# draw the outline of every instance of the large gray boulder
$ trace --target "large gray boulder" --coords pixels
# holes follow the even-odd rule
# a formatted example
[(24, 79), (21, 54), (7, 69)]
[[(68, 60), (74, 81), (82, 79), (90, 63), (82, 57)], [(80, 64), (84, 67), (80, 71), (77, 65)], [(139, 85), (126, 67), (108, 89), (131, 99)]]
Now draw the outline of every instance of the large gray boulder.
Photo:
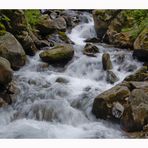
[(7, 33), (4, 34), (6, 35), (0, 36), (0, 56), (6, 58), (10, 63), (12, 68), (15, 70), (19, 69), (21, 66), (25, 65), (26, 57), (25, 53), (21, 45), (17, 40), (11, 33), (7, 32)]
[[(92, 111), (94, 115), (98, 118), (108, 119), (115, 118), (116, 118), (116, 115), (114, 113), (115, 108), (117, 108), (115, 104), (115, 103), (122, 104), (117, 106), (120, 106), (127, 102), (127, 97), (131, 96), (130, 95), (130, 91), (128, 87), (127, 88), (126, 84), (120, 84), (98, 95), (95, 99), (93, 105)], [(121, 115), (120, 116), (121, 118)]]

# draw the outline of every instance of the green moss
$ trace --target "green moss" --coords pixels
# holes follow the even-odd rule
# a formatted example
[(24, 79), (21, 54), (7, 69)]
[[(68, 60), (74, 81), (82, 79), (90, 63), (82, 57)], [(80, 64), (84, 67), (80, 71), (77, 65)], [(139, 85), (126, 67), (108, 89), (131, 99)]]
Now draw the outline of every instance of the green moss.
[(25, 11), (25, 16), (26, 18), (28, 23), (33, 27), (39, 22), (39, 18), (41, 15), (40, 11), (38, 10), (25, 10), (24, 13)]
[(65, 32), (60, 32), (62, 31), (58, 32), (60, 38), (65, 41), (68, 41), (68, 38)]

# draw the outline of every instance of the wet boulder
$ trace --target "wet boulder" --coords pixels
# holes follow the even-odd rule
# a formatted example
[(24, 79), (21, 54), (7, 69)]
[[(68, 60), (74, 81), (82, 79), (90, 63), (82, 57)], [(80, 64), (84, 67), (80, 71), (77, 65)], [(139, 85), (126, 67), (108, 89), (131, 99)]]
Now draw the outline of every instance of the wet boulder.
[(21, 66), (25, 65), (26, 57), (26, 55), (21, 45), (17, 40), (11, 33), (7, 32), (7, 33), (4, 34), (6, 35), (0, 36), (0, 56), (1, 56), (7, 59), (10, 63), (12, 68), (15, 70), (19, 69)]
[(113, 84), (119, 80), (119, 79), (115, 74), (113, 71), (109, 70), (108, 69), (106, 78), (107, 82), (108, 82), (112, 84)]
[(67, 84), (69, 82), (66, 78), (60, 77), (58, 77), (55, 82), (63, 84)]
[(142, 67), (135, 72), (135, 73), (128, 76), (123, 80), (127, 81), (144, 81), (148, 80), (148, 75), (147, 68), (148, 67), (144, 66)]
[(73, 47), (69, 44), (65, 45), (62, 45), (56, 46), (52, 48), (45, 51), (41, 52), (39, 56), (40, 56), (41, 60), (50, 64), (57, 64), (61, 65), (65, 64), (64, 65), (68, 63), (73, 57), (74, 53), (74, 51)]
[(12, 69), (11, 69), (9, 61), (7, 59), (0, 57), (0, 85), (5, 86), (6, 86), (11, 82), (13, 75)]
[(109, 53), (104, 53), (102, 57), (102, 62), (104, 71), (105, 70), (109, 70), (113, 68), (112, 63), (110, 59), (110, 57)]
[(84, 48), (83, 53), (86, 55), (91, 56), (95, 56), (95, 54), (99, 52), (99, 48), (92, 44), (88, 43), (87, 43)]
[(23, 31), (20, 35), (17, 35), (17, 38), (22, 45), (24, 49), (26, 54), (31, 56), (35, 55), (35, 54), (37, 50), (36, 46), (35, 45), (33, 40), (27, 31)]
[(55, 32), (57, 28), (55, 21), (52, 20), (52, 18), (51, 20), (47, 14), (43, 15), (39, 18), (39, 21), (36, 26), (37, 26), (37, 28), (39, 31), (41, 35), (48, 35)]
[(64, 32), (66, 31), (66, 27), (67, 28), (65, 19), (63, 17), (59, 17), (55, 19), (54, 20), (54, 21), (56, 25), (57, 30)]
[(116, 103), (113, 103), (112, 114), (116, 119), (120, 119), (122, 117), (124, 110), (124, 106), (118, 102), (114, 102)]
[[(129, 98), (129, 104), (126, 106), (120, 122), (121, 127), (125, 130), (129, 132), (138, 131), (144, 130), (143, 129), (143, 127), (148, 124), (148, 87), (143, 87), (145, 88), (135, 89), (131, 92), (131, 94)], [(148, 82), (147, 81), (147, 86), (148, 86)]]
[[(93, 104), (92, 113), (98, 118), (108, 119), (117, 118), (118, 116), (121, 117), (121, 115), (123, 112), (124, 108), (124, 104), (128, 103), (127, 102), (127, 98), (130, 96), (130, 91), (128, 87), (127, 86), (123, 84), (119, 84), (108, 90), (102, 93), (96, 97)], [(120, 112), (118, 114), (117, 116), (116, 112)]]
[(92, 43), (99, 43), (101, 40), (99, 38), (95, 37), (91, 38), (89, 38), (85, 40), (85, 42)]

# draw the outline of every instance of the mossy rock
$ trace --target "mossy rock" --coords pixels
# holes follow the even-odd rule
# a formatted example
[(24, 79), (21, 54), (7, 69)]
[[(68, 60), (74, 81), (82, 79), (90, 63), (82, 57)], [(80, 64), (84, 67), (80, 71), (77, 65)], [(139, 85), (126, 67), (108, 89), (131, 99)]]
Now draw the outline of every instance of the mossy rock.
[(148, 80), (148, 75), (147, 68), (148, 67), (144, 66), (142, 67), (135, 72), (135, 73), (128, 76), (123, 80), (127, 81), (144, 81)]
[(106, 118), (110, 119), (114, 118), (114, 115), (112, 114), (112, 110), (114, 106), (114, 103), (118, 102), (122, 105), (124, 105), (126, 102), (126, 98), (129, 97), (130, 93), (130, 91), (127, 86), (123, 86), (121, 83), (121, 85), (117, 85), (114, 87), (102, 93), (96, 97), (93, 103), (92, 113), (98, 118), (108, 119)]
[(74, 50), (72, 46), (67, 44), (67, 45), (56, 46), (52, 48), (42, 52), (43, 53), (39, 53), (41, 54), (39, 55), (42, 61), (47, 62), (50, 64), (65, 64), (72, 59), (72, 58), (74, 54)]
[(59, 31), (58, 33), (60, 37), (63, 41), (67, 42), (69, 39), (65, 32)]

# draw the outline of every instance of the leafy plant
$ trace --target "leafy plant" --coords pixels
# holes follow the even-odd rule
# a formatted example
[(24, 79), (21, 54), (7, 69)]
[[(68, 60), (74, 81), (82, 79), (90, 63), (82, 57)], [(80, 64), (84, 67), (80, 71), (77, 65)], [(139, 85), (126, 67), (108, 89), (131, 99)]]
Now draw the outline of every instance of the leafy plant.
[(41, 15), (40, 12), (40, 10), (25, 10), (25, 16), (28, 22), (32, 27), (36, 25), (38, 23), (40, 15)]
[(4, 15), (0, 15), (0, 35), (1, 35), (5, 34), (6, 30), (4, 23), (5, 22), (9, 22), (11, 20), (9, 18)]
[(123, 28), (122, 29), (121, 31), (124, 32), (130, 32), (133, 39), (135, 39), (143, 29), (147, 26), (148, 26), (148, 10), (126, 10), (124, 16), (127, 18), (132, 18), (133, 22), (132, 26)]

